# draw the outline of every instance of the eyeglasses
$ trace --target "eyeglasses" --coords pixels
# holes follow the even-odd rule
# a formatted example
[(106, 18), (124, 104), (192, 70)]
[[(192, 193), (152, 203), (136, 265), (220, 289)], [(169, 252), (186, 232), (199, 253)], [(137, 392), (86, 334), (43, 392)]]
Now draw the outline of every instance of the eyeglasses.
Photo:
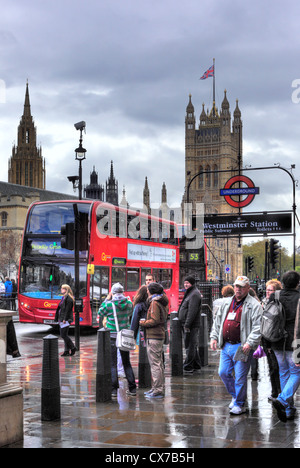
[(275, 292), (275, 289), (268, 289), (265, 291), (270, 292)]

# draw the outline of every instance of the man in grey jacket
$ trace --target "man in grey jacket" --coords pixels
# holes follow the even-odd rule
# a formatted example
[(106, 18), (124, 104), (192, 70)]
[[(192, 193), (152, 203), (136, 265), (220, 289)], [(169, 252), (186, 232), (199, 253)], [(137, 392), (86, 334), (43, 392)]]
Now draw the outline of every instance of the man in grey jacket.
[[(230, 414), (239, 415), (246, 412), (245, 404), (247, 395), (247, 376), (250, 368), (252, 356), (260, 342), (261, 335), (260, 330), (261, 317), (263, 311), (261, 305), (256, 299), (249, 295), (250, 286), (250, 282), (248, 278), (244, 276), (239, 276), (234, 283), (234, 297), (226, 299), (220, 308), (215, 318), (211, 334), (211, 349), (216, 351), (218, 344), (221, 349), (221, 353), (219, 371), (219, 375), (232, 399), (230, 406)], [(235, 378), (233, 375), (234, 370)]]

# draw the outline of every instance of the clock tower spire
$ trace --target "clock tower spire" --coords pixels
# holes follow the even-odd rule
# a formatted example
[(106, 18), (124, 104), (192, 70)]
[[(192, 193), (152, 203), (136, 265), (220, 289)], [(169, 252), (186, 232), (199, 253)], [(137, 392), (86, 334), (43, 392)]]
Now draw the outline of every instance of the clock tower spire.
[(8, 182), (14, 184), (27, 186), (35, 188), (45, 189), (45, 172), (45, 160), (42, 155), (42, 149), (37, 147), (37, 142), (36, 129), (33, 118), (31, 114), (31, 110), (29, 94), (29, 87), (27, 81), (25, 96), (24, 109), (18, 129), (18, 139), (17, 146), (14, 146), (12, 150), (12, 155), (9, 161), (8, 178)]

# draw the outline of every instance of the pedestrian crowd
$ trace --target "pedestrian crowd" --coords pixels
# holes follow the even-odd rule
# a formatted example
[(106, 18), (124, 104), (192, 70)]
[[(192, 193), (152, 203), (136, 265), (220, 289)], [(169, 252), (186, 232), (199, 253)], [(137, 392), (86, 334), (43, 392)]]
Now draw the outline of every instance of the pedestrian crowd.
[[(227, 284), (222, 291), (222, 298), (214, 302), (213, 311), (213, 324), (210, 336), (212, 351), (221, 348), (219, 370), (219, 375), (231, 398), (229, 409), (231, 415), (239, 416), (247, 411), (247, 382), (250, 369), (252, 378), (258, 379), (258, 358), (265, 356), (268, 362), (271, 390), (269, 401), (274, 407), (280, 420), (285, 422), (295, 417), (296, 409), (294, 403), (294, 396), (300, 384), (300, 310), (299, 291), (300, 275), (295, 271), (289, 271), (283, 275), (282, 284), (276, 280), (270, 280), (266, 285), (266, 297), (260, 301), (246, 276), (238, 276), (233, 286)], [(99, 317), (106, 320), (106, 326), (111, 333), (112, 398), (116, 398), (119, 385), (118, 380), (118, 357), (128, 383), (127, 395), (136, 396), (136, 383), (130, 360), (130, 352), (118, 349), (116, 345), (117, 339), (117, 331), (113, 309), (115, 308), (120, 329), (127, 327), (130, 320), (134, 336), (140, 346), (146, 346), (151, 371), (152, 389), (144, 393), (146, 398), (159, 399), (164, 398), (164, 346), (166, 342), (168, 309), (168, 299), (162, 286), (154, 281), (152, 275), (147, 275), (146, 284), (138, 290), (133, 303), (124, 294), (124, 287), (120, 284), (113, 285), (112, 290), (98, 310)], [(182, 328), (185, 359), (183, 366), (184, 374), (192, 374), (201, 370), (201, 360), (199, 354), (199, 337), (202, 295), (196, 286), (196, 279), (189, 275), (184, 281), (185, 294), (178, 310), (178, 318)], [(263, 334), (262, 323), (273, 324), (273, 328), (278, 326), (269, 307), (272, 303), (280, 307), (284, 323), (282, 327), (284, 333), (274, 340)]]
[[(258, 379), (258, 359), (263, 357), (267, 359), (271, 389), (271, 393), (268, 399), (275, 409), (280, 420), (284, 422), (295, 418), (296, 410), (294, 400), (295, 394), (300, 384), (300, 299), (299, 295), (300, 275), (295, 271), (289, 271), (282, 276), (282, 283), (277, 280), (271, 280), (266, 283), (266, 297), (261, 301), (251, 287), (249, 279), (245, 276), (237, 276), (233, 286), (227, 285), (222, 290), (222, 298), (216, 300), (213, 305), (213, 323), (210, 335), (210, 346), (213, 351), (220, 349), (219, 375), (231, 399), (229, 406), (230, 414), (237, 416), (247, 412), (247, 385), (249, 370), (253, 379)], [(118, 344), (119, 332), (129, 327), (138, 345), (146, 347), (151, 373), (152, 388), (144, 394), (147, 399), (164, 399), (165, 386), (164, 369), (165, 365), (164, 352), (164, 344), (169, 344), (167, 323), (169, 302), (163, 287), (155, 281), (152, 275), (148, 274), (144, 285), (137, 291), (133, 303), (124, 293), (124, 286), (119, 283), (114, 284), (98, 312), (100, 326), (105, 326), (110, 332), (111, 371), (112, 385), (111, 397), (117, 398), (120, 371), (128, 382), (127, 395), (135, 397), (137, 389), (135, 377), (130, 360), (130, 351)], [(185, 354), (183, 368), (184, 374), (191, 374), (201, 371), (201, 361), (199, 353), (199, 338), (202, 297), (194, 277), (188, 276), (184, 281), (185, 294), (178, 310), (178, 319), (182, 329)], [(77, 350), (74, 344), (68, 335), (70, 325), (73, 321), (74, 296), (69, 285), (61, 285), (62, 298), (57, 308), (56, 319), (60, 326), (60, 333), (65, 345), (65, 350), (62, 356), (73, 356)], [(8, 353), (15, 357), (20, 356), (13, 327), (8, 327)], [(0, 292), (2, 301), (9, 300), (13, 301), (13, 282), (7, 278)]]

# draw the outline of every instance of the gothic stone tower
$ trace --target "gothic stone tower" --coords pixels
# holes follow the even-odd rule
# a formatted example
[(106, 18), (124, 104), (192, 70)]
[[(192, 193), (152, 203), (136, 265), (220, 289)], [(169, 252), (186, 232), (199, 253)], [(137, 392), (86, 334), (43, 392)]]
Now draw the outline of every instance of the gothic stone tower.
[(85, 196), (86, 198), (104, 201), (104, 187), (99, 184), (98, 183), (98, 174), (95, 169), (94, 165), (92, 173), (90, 173), (90, 184), (88, 185), (84, 188)]
[[(186, 109), (185, 128), (185, 181), (186, 187), (193, 176), (202, 171), (207, 173), (196, 178), (190, 188), (190, 200), (193, 204), (197, 202), (204, 203), (204, 214), (233, 213), (237, 214), (237, 210), (229, 206), (220, 194), (220, 190), (231, 176), (236, 175), (236, 172), (218, 173), (208, 173), (213, 171), (226, 170), (236, 170), (242, 162), (242, 127), (241, 114), (237, 101), (233, 116), (232, 127), (231, 122), (230, 106), (225, 91), (220, 113), (213, 102), (212, 110), (206, 112), (203, 105), (198, 128), (196, 126), (195, 110), (190, 95), (188, 105)], [(226, 238), (207, 239), (207, 271), (211, 270), (213, 277), (220, 277), (220, 265), (223, 272), (223, 278), (229, 282), (233, 281), (237, 275), (242, 273), (243, 269), (242, 260), (242, 249), (239, 245), (239, 240)], [(224, 276), (224, 264), (231, 264), (231, 274)], [(186, 203), (186, 192), (182, 201)]]
[(8, 182), (14, 184), (27, 186), (42, 189), (46, 189), (45, 178), (45, 160), (42, 156), (42, 148), (37, 148), (36, 139), (36, 128), (31, 113), (28, 84), (27, 82), (26, 89), (24, 111), (18, 129), (18, 145), (13, 147), (11, 159), (9, 159)]
[(119, 202), (118, 201), (118, 182), (115, 178), (114, 174), (113, 161), (111, 161), (111, 165), (110, 176), (106, 183), (106, 202), (110, 203), (116, 206), (118, 206)]

